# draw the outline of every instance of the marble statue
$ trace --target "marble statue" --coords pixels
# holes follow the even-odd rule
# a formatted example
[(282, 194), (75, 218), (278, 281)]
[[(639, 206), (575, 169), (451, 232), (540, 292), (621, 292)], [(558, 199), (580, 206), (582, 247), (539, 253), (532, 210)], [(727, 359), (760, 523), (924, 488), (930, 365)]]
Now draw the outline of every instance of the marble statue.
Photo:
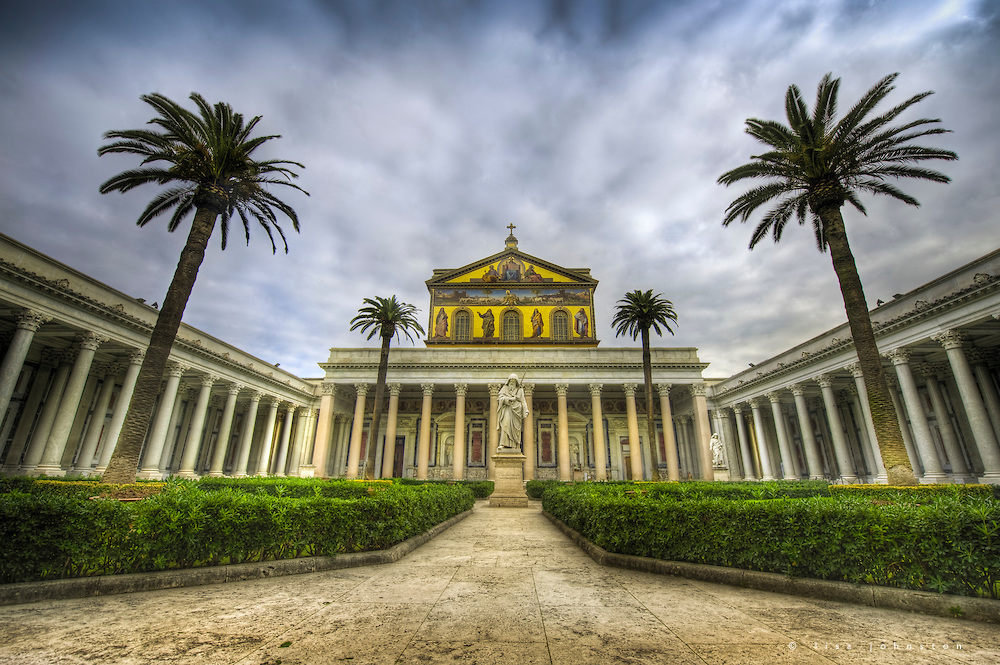
[(497, 399), (497, 428), (499, 435), (499, 443), (497, 452), (513, 451), (518, 453), (521, 449), (521, 439), (523, 420), (528, 414), (527, 404), (521, 383), (516, 374), (511, 374), (506, 383), (500, 390)]
[(713, 467), (719, 468), (725, 465), (723, 457), (723, 446), (718, 433), (713, 433), (710, 440), (710, 445), (713, 458)]

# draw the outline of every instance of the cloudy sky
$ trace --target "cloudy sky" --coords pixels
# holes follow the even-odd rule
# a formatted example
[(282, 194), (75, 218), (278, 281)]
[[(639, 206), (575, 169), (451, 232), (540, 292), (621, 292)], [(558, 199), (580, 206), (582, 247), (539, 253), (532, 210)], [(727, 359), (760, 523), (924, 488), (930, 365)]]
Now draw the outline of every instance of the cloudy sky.
[(0, 231), (139, 299), (162, 301), (185, 235), (166, 233), (165, 220), (140, 229), (133, 223), (157, 188), (101, 196), (99, 183), (137, 164), (131, 156), (96, 156), (105, 130), (139, 128), (154, 114), (138, 97), (154, 91), (186, 103), (191, 92), (229, 103), (247, 116), (261, 115), (260, 132), (282, 134), (266, 155), (303, 162), (301, 184), (312, 196), (279, 192), (301, 217), (301, 234), (289, 233), (289, 252), (272, 255), (267, 237), (255, 228), (247, 248), (238, 229), (224, 253), (214, 239), (185, 314), (185, 322), (304, 377), (317, 376), (330, 347), (374, 345), (348, 326), (365, 296), (394, 294), (428, 312), (426, 281), (434, 268), (458, 267), (501, 250), (511, 222), (523, 251), (568, 267), (589, 267), (597, 280), (597, 333), (604, 346), (631, 346), (611, 330), (614, 303), (628, 290), (653, 289), (672, 301), (680, 317), (676, 336), (657, 341), (665, 345), (698, 347), (709, 376), (728, 376), (846, 320), (830, 258), (817, 252), (810, 229), (790, 227), (779, 245), (767, 242), (748, 252), (751, 225), (720, 226), (726, 205), (743, 190), (716, 185), (717, 177), (760, 151), (743, 130), (746, 117), (782, 120), (784, 92), (794, 82), (811, 103), (817, 82), (828, 71), (841, 78), (842, 110), (887, 73), (901, 72), (891, 102), (934, 89), (906, 118), (938, 117), (953, 133), (923, 142), (957, 151), (960, 161), (935, 165), (953, 178), (950, 184), (901, 183), (923, 206), (865, 199), (869, 217), (846, 211), (848, 230), (870, 302), (910, 290), (997, 247), (1000, 158), (1000, 3), (954, 0), (575, 1), (571, 0), (297, 0), (65, 2), (45, 0), (8, 7), (0, 33)]

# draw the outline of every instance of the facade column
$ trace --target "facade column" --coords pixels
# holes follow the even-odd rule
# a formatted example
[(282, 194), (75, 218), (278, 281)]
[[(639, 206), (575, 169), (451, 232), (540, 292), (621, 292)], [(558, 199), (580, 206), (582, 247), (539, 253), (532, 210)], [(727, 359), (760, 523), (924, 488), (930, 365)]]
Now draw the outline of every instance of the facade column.
[(522, 432), (523, 434), (523, 447), (522, 451), (525, 456), (523, 468), (523, 477), (525, 481), (535, 479), (536, 458), (534, 417), (533, 394), (535, 385), (531, 383), (526, 384), (522, 383), (527, 408), (527, 412), (523, 422)]
[(754, 458), (751, 452), (750, 439), (743, 414), (743, 408), (739, 405), (733, 405), (733, 410), (737, 428), (737, 436), (739, 440), (740, 448), (743, 459), (743, 475), (746, 480), (757, 480), (756, 467), (755, 469)]
[(846, 483), (856, 483), (858, 478), (852, 466), (852, 460), (837, 407), (836, 398), (833, 391), (833, 379), (828, 375), (822, 375), (816, 378), (820, 386), (829, 427), (834, 447), (839, 476)]
[(677, 445), (674, 433), (672, 411), (669, 396), (671, 384), (659, 384), (657, 387), (660, 401), (661, 423), (663, 432), (666, 456), (668, 481), (676, 481), (680, 479)]
[(427, 479), (428, 474), (430, 447), (431, 415), (432, 399), (434, 384), (430, 383), (421, 383), (422, 395), (421, 420), (420, 425), (418, 443), (418, 464), (416, 478), (422, 480)]
[(35, 333), (39, 328), (51, 318), (32, 310), (26, 309), (18, 314), (16, 321), (16, 327), (11, 341), (0, 367), (0, 421), (7, 411), (12, 395)]
[(767, 481), (776, 480), (772, 469), (766, 435), (766, 429), (764, 425), (763, 416), (760, 409), (760, 402), (759, 398), (751, 398), (749, 401), (751, 408), (757, 442), (757, 448), (761, 463), (762, 480)]
[(298, 407), (293, 404), (289, 404), (286, 408), (279, 441), (275, 462), (273, 466), (275, 476), (284, 477), (293, 428), (294, 417)]
[(687, 428), (687, 423), (690, 419), (689, 415), (684, 414), (676, 416), (675, 420), (677, 424), (678, 450), (680, 472), (686, 479), (693, 477), (692, 472), (692, 467), (689, 458), (689, 438)]
[(795, 479), (795, 468), (792, 458), (792, 454), (786, 428), (784, 424), (780, 394), (775, 392), (765, 394), (771, 405), (772, 416), (773, 416), (778, 443), (781, 462), (781, 478), (787, 480)]
[(963, 336), (959, 331), (951, 330), (933, 338), (944, 346), (959, 390), (960, 395), (984, 468), (984, 473), (980, 479), (980, 483), (1000, 484), (1000, 447), (985, 405), (982, 399), (971, 368), (963, 349)]
[(16, 474), (21, 465), (22, 456), (26, 453), (25, 449), (34, 424), (34, 414), (38, 414), (41, 405), (47, 391), (51, 376), (54, 369), (47, 360), (39, 365), (23, 408), (25, 414), (32, 414), (31, 418), (27, 416), (21, 418), (13, 434), (11, 446), (8, 452), (2, 471), (10, 476)]
[(183, 451), (180, 469), (178, 473), (179, 477), (192, 478), (197, 477), (195, 468), (198, 461), (205, 423), (211, 396), (211, 389), (218, 377), (210, 374), (205, 374), (200, 377), (200, 386), (198, 395)]
[(232, 383), (229, 387), (226, 402), (224, 406), (221, 424), (212, 458), (210, 469), (208, 475), (212, 477), (216, 477), (224, 475), (225, 460), (229, 447), (237, 400), (238, 395), (242, 388), (242, 384)]
[(147, 435), (146, 448), (141, 467), (136, 478), (157, 480), (162, 477), (160, 463), (165, 441), (173, 414), (175, 401), (180, 387), (180, 378), (187, 367), (175, 362), (170, 362), (167, 367), (167, 380), (151, 428)]
[(486, 456), (487, 477), (492, 481), (494, 478), (494, 470), (492, 457), (497, 451), (499, 444), (497, 412), (498, 393), (501, 388), (501, 384), (497, 383), (489, 383), (488, 388), (490, 397), (489, 402), (488, 427), (489, 428), (488, 439), (488, 450)]
[(277, 419), (278, 405), (278, 399), (272, 395), (267, 402), (267, 418), (261, 442), (260, 450), (254, 475), (269, 475), (271, 459), (271, 455), (274, 443), (274, 430)]
[[(321, 396), (319, 410), (317, 417), (317, 430), (310, 464), (314, 467), (314, 474), (318, 477), (327, 477), (327, 464), (334, 420), (335, 401), (337, 393), (336, 385), (325, 381), (321, 386)], [(310, 465), (307, 460), (306, 465)]]
[(972, 366), (973, 372), (979, 386), (982, 397), (994, 429), (994, 434), (1000, 441), (1000, 398), (988, 367), (988, 356), (984, 350), (975, 348), (968, 351), (967, 358)]
[(706, 480), (714, 480), (713, 464), (711, 446), (711, 430), (708, 415), (708, 410), (706, 398), (707, 388), (703, 382), (691, 386), (692, 391), (694, 428), (698, 457), (702, 472), (702, 478)]
[[(366, 397), (369, 388), (368, 384), (355, 384), (356, 394), (356, 401), (348, 453), (346, 477), (353, 480), (358, 477), (360, 462), (360, 454), (364, 429), (364, 421)], [(370, 440), (367, 445), (375, 445)]]
[(453, 480), (461, 480), (465, 478), (466, 447), (465, 442), (465, 399), (468, 385), (464, 383), (455, 383), (454, 387), (456, 395), (456, 402), (453, 451), (453, 467), (452, 474)]
[(51, 360), (56, 366), (43, 406), (33, 433), (26, 450), (22, 471), (29, 475), (34, 473), (41, 460), (67, 384), (72, 366), (69, 361), (72, 357), (71, 352), (63, 351), (53, 351), (48, 354)]
[(916, 450), (907, 418), (905, 410), (899, 398), (899, 383), (895, 376), (886, 375), (886, 379), (890, 394), (897, 417), (909, 461), (910, 460), (911, 468), (915, 476), (922, 476), (923, 472), (920, 459)]
[(145, 355), (145, 350), (133, 350), (129, 355), (129, 363), (116, 401), (111, 420), (108, 426), (104, 445), (101, 451), (97, 468), (93, 471), (95, 475), (103, 474), (117, 445), (118, 438), (125, 419), (138, 376)]
[[(878, 470), (872, 455), (872, 445), (868, 438), (868, 431), (863, 419), (863, 412), (860, 405), (860, 398), (855, 386), (847, 386), (840, 395), (843, 409), (844, 419), (848, 441), (852, 444), (856, 441), (856, 448), (860, 454), (863, 461), (859, 465), (859, 476), (864, 473), (873, 478), (877, 477)], [(856, 427), (850, 427), (851, 422), (855, 423)]]
[(631, 473), (633, 481), (643, 481), (642, 451), (640, 442), (635, 397), (637, 388), (636, 384), (629, 383), (622, 386), (626, 397), (627, 424), (630, 444), (630, 451)]
[(867, 436), (877, 472), (875, 482), (881, 484), (888, 484), (887, 473), (878, 443), (868, 398), (866, 383), (859, 362), (847, 366), (855, 381), (855, 385), (858, 396)]
[(555, 384), (557, 397), (558, 447), (557, 451), (558, 459), (559, 479), (563, 481), (572, 481), (572, 473), (570, 461), (567, 402), (568, 384)]
[[(308, 439), (309, 432), (315, 421), (318, 412), (314, 409), (308, 408), (298, 417), (287, 462), (288, 469), (287, 475), (291, 477), (299, 477), (303, 459), (307, 453), (305, 443)], [(285, 475), (284, 466), (278, 469), (278, 475)]]
[(883, 355), (891, 360), (895, 368), (916, 446), (923, 464), (924, 472), (921, 482), (928, 483), (947, 482), (948, 476), (944, 472), (933, 441), (928, 421), (909, 364), (910, 353), (905, 349), (899, 347)]
[(966, 482), (972, 479), (972, 475), (967, 465), (956, 433), (940, 387), (937, 368), (929, 363), (924, 363), (918, 366), (918, 370), (924, 377), (927, 390), (938, 425), (943, 445), (951, 466), (954, 481)]
[(64, 475), (61, 465), (63, 455), (73, 423), (80, 405), (80, 399), (87, 381), (91, 366), (96, 350), (108, 338), (92, 333), (82, 333), (76, 337), (79, 350), (61, 399), (59, 401), (59, 407), (36, 472), (46, 475), (59, 476)]
[(389, 398), (387, 414), (387, 424), (385, 436), (385, 443), (383, 449), (382, 478), (392, 478), (394, 473), (394, 464), (396, 444), (396, 434), (398, 427), (398, 412), (399, 396), (403, 386), (399, 383), (392, 383), (387, 386), (389, 390)]
[(594, 439), (595, 479), (601, 481), (607, 481), (607, 459), (605, 443), (606, 437), (603, 422), (603, 415), (601, 401), (602, 384), (592, 383), (589, 387), (592, 399), (592, 427)]
[(232, 476), (237, 477), (246, 477), (248, 473), (248, 467), (249, 459), (260, 401), (262, 397), (262, 392), (252, 389), (249, 394), (250, 400), (246, 410), (241, 431)]
[(812, 426), (811, 419), (808, 412), (808, 407), (804, 395), (804, 387), (798, 384), (793, 384), (790, 388), (793, 395), (800, 430), (803, 441), (809, 478), (813, 480), (823, 480), (823, 469), (819, 449)]
[(90, 422), (86, 431), (77, 461), (74, 467), (73, 472), (89, 476), (92, 470), (91, 466), (93, 462), (104, 427), (108, 408), (115, 384), (115, 377), (117, 369), (117, 365), (111, 364), (106, 369)]
[(170, 465), (175, 460), (177, 452), (176, 448), (178, 444), (183, 444), (183, 438), (185, 430), (185, 425), (189, 424), (190, 414), (186, 414), (183, 404), (186, 398), (189, 398), (191, 392), (187, 386), (181, 384), (178, 389), (177, 395), (168, 426), (159, 464), (160, 473), (161, 477), (166, 477), (169, 473)]
[(726, 449), (728, 458), (730, 480), (744, 480), (744, 467), (741, 461), (740, 441), (738, 435), (735, 433), (732, 418), (732, 407), (718, 407), (721, 436), (727, 440)]

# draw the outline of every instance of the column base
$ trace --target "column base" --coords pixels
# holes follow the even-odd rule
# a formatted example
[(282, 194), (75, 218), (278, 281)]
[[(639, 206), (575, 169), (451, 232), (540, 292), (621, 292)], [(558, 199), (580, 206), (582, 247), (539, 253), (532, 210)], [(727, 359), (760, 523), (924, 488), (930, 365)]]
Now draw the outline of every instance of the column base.
[(490, 495), (490, 507), (529, 507), (529, 500), (524, 490), (523, 471), (525, 456), (520, 453), (499, 453), (490, 457), (494, 461), (495, 482), (494, 492)]
[(66, 471), (59, 466), (53, 465), (39, 465), (32, 470), (31, 475), (40, 475), (52, 477), (62, 477), (66, 475)]
[(919, 484), (946, 484), (951, 482), (951, 478), (946, 473), (933, 473), (929, 474), (925, 474), (917, 480)]
[(149, 480), (163, 480), (164, 474), (158, 469), (142, 469), (136, 474), (136, 479)]
[(979, 484), (1000, 485), (1000, 472), (986, 472), (976, 480)]

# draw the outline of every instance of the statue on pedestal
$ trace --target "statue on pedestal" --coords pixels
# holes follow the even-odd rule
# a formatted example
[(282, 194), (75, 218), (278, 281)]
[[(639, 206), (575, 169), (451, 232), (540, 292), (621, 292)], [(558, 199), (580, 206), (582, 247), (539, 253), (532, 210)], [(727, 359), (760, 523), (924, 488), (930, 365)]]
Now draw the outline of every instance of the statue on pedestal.
[(521, 383), (516, 374), (512, 373), (504, 386), (500, 389), (497, 399), (497, 428), (499, 435), (499, 442), (497, 452), (520, 452), (523, 420), (528, 414), (527, 404)]

